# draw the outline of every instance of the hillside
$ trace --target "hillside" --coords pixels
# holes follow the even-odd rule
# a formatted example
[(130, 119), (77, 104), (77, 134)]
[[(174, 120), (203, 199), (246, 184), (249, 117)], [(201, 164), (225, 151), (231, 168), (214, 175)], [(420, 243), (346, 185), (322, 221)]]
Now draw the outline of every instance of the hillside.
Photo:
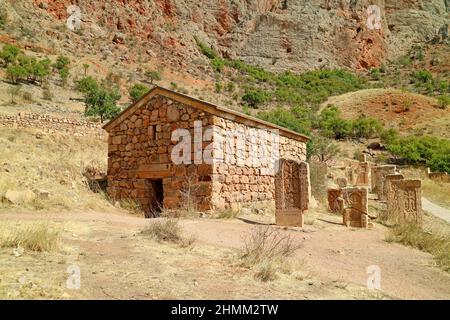
[(387, 127), (396, 129), (403, 133), (416, 134), (418, 133), (437, 136), (441, 137), (450, 138), (450, 111), (438, 108), (438, 103), (436, 99), (418, 94), (403, 91), (396, 89), (367, 89), (329, 98), (323, 105), (323, 107), (330, 105), (337, 106), (342, 112), (343, 119), (357, 119), (358, 117), (365, 116), (378, 119)]

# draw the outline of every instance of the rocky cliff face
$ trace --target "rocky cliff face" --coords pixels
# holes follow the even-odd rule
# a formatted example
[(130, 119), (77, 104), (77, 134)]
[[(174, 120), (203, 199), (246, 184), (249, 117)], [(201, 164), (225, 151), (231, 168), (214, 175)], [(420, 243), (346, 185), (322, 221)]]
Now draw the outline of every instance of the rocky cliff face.
[[(450, 8), (447, 0), (215, 0), (129, 0), (91, 1), (87, 0), (69, 1), (32, 0), (22, 2), (0, 0), (12, 12), (11, 17), (19, 24), (28, 24), (20, 16), (25, 12), (33, 17), (36, 37), (43, 39), (48, 38), (48, 45), (57, 40), (63, 42), (66, 50), (100, 50), (112, 45), (112, 39), (130, 48), (130, 54), (138, 55), (146, 51), (163, 58), (177, 59), (187, 66), (200, 55), (192, 36), (196, 35), (227, 57), (238, 58), (250, 63), (261, 65), (274, 71), (289, 70), (300, 71), (328, 67), (345, 67), (353, 69), (365, 69), (380, 65), (387, 59), (398, 57), (408, 51), (414, 44), (425, 42), (433, 38), (442, 27), (448, 30)], [(66, 41), (57, 31), (47, 29), (53, 22), (62, 24), (68, 17), (67, 8), (73, 1), (82, 9), (83, 38), (78, 41)], [(381, 24), (379, 29), (370, 29), (367, 25), (369, 4), (381, 7)]]

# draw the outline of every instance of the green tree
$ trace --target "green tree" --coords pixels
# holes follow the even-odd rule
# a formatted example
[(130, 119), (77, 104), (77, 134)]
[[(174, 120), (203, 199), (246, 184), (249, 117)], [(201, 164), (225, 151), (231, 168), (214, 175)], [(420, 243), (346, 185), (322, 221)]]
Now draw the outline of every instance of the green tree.
[(61, 78), (62, 84), (64, 87), (67, 83), (68, 77), (70, 76), (70, 72), (69, 67), (70, 63), (71, 63), (69, 58), (65, 56), (59, 56), (56, 61), (53, 65), (54, 68), (58, 70), (59, 73)]
[(268, 101), (272, 98), (271, 97), (270, 93), (264, 90), (259, 89), (255, 88), (251, 88), (246, 90), (245, 94), (242, 96), (242, 100), (248, 103), (248, 105), (254, 108), (255, 108), (259, 105)]
[(308, 157), (313, 157), (322, 162), (327, 162), (332, 159), (338, 155), (340, 151), (338, 145), (331, 139), (318, 135), (317, 135), (312, 138), (311, 143), (309, 147)]
[(76, 89), (81, 92), (86, 94), (90, 92), (91, 91), (95, 91), (99, 89), (99, 85), (95, 79), (93, 77), (89, 76), (77, 81), (76, 84)]
[(146, 86), (142, 84), (138, 83), (135, 83), (129, 90), (129, 94), (133, 101), (137, 101), (149, 91), (149, 88)]
[(7, 77), (14, 83), (18, 83), (18, 81), (26, 77), (27, 77), (28, 74), (27, 69), (19, 65), (11, 65), (7, 67)]
[(96, 90), (92, 90), (86, 93), (85, 102), (86, 106), (85, 113), (86, 116), (100, 116), (102, 123), (104, 120), (113, 118), (119, 114), (120, 110), (116, 103), (121, 97), (117, 91), (101, 87)]
[(149, 80), (149, 81), (152, 85), (154, 81), (158, 81), (161, 80), (161, 75), (158, 71), (150, 70), (145, 73), (145, 75)]
[(20, 49), (14, 45), (6, 44), (0, 53), (0, 57), (3, 61), (5, 66), (7, 66), (15, 62), (17, 58), (20, 53)]

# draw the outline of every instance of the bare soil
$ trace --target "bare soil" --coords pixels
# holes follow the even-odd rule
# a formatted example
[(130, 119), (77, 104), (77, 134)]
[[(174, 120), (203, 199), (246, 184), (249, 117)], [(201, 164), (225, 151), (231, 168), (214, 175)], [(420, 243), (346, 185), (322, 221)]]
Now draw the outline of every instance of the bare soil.
[[(371, 230), (348, 229), (342, 225), (340, 217), (322, 213), (312, 213), (309, 224), (302, 229), (297, 228), (281, 229), (302, 244), (291, 261), (296, 267), (289, 272), (279, 272), (276, 281), (262, 282), (254, 278), (254, 272), (240, 267), (238, 261), (238, 251), (245, 236), (258, 225), (256, 217), (228, 220), (196, 219), (182, 219), (181, 224), (186, 235), (195, 235), (197, 240), (192, 249), (182, 248), (174, 244), (159, 243), (143, 236), (139, 233), (150, 221), (112, 210), (112, 212), (78, 212), (54, 214), (0, 212), (0, 220), (6, 223), (31, 223), (37, 220), (46, 220), (63, 228), (61, 249), (54, 253), (34, 253), (26, 252), (19, 256), (15, 256), (12, 249), (0, 249), (0, 296), (10, 298), (139, 299), (168, 299), (172, 298), (227, 299), (375, 299), (389, 298), (410, 299), (450, 299), (450, 275), (435, 267), (431, 255), (420, 251), (384, 241), (385, 227), (378, 224)], [(67, 267), (74, 264), (81, 268), (81, 290), (66, 289)], [(378, 265), (381, 269), (381, 291), (367, 289), (367, 266)]]

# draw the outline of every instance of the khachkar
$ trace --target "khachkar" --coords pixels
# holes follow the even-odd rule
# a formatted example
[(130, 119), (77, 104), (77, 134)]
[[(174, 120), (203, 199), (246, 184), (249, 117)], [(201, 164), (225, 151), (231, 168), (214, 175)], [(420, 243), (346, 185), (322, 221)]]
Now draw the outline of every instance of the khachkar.
[(388, 193), (387, 206), (388, 214), (392, 217), (400, 222), (408, 222), (422, 225), (423, 215), (421, 199), (421, 180), (398, 180), (396, 181), (391, 181), (391, 192)]
[(382, 166), (378, 166), (372, 167), (371, 172), (371, 188), (372, 192), (377, 194), (379, 197), (382, 192), (383, 188), (383, 184), (385, 180), (385, 177), (388, 175), (396, 174), (396, 166), (394, 165), (384, 165)]
[(405, 177), (401, 174), (388, 174), (390, 175), (386, 175), (383, 183), (382, 188), (383, 188), (379, 194), (379, 200), (384, 201), (386, 201), (389, 194), (390, 193), (392, 192), (392, 182), (394, 181), (403, 180), (404, 178)]
[(342, 201), (342, 190), (341, 188), (335, 189), (328, 189), (327, 194), (328, 196), (328, 200), (329, 210), (334, 213), (342, 213), (343, 208)]
[(367, 228), (369, 224), (368, 219), (368, 189), (363, 187), (353, 187), (349, 188), (344, 188), (342, 191), (342, 196), (344, 205), (343, 212), (343, 224), (348, 227), (352, 227)]
[(279, 167), (275, 181), (276, 225), (303, 227), (304, 221), (304, 215), (308, 208), (310, 192), (309, 165), (304, 162), (298, 162), (290, 160), (281, 159), (279, 162)]
[(328, 189), (328, 199), (330, 210), (337, 213), (342, 213), (343, 217), (343, 224), (349, 227), (355, 227), (366, 228), (369, 226), (368, 209), (368, 189), (364, 187), (346, 187), (348, 188), (336, 189)]

